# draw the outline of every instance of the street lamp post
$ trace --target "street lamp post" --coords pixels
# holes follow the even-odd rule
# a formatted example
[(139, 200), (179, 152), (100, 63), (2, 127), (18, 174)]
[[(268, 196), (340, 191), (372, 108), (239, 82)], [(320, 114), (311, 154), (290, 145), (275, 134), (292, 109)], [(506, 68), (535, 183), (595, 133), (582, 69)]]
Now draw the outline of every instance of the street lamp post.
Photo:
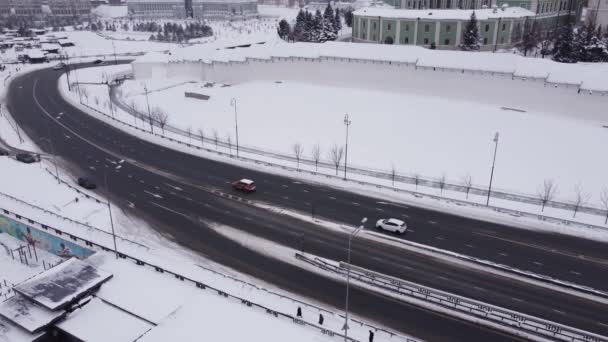
[(237, 159), (239, 156), (239, 144), (238, 125), (238, 121), (237, 106), (237, 102), (236, 98), (232, 98), (231, 101), (231, 106), (234, 107), (235, 126), (236, 142), (236, 147)]
[(495, 148), (494, 153), (492, 166), (491, 171), (489, 186), (488, 190), (486, 206), (489, 206), (489, 203), (491, 191), (492, 186), (493, 176), (495, 165), (497, 150), (499, 139), (499, 134), (497, 131), (493, 140), (495, 144)]
[(153, 131), (153, 127), (151, 114), (149, 100), (148, 93), (148, 89), (146, 84), (144, 84), (144, 89), (146, 96), (147, 109), (148, 113), (148, 118), (150, 125), (151, 129), (151, 133), (155, 133)]
[(345, 114), (344, 121), (344, 123), (346, 127), (346, 134), (345, 153), (344, 173), (344, 180), (346, 180), (347, 176), (347, 169), (348, 149), (348, 144), (349, 130), (349, 126), (350, 126), (352, 122), (349, 118), (349, 114)]
[[(113, 218), (111, 208), (110, 199), (108, 198), (107, 203), (108, 210), (110, 221), (112, 233), (114, 248), (114, 250), (116, 258), (118, 258), (115, 230), (113, 222)], [(108, 170), (104, 169), (104, 181), (106, 190), (108, 193), (108, 197), (109, 197), (109, 188), (107, 178), (107, 171)], [(121, 168), (124, 161), (125, 160), (122, 160), (118, 162), (118, 166), (113, 169), (117, 170)]]
[(344, 341), (348, 341), (348, 329), (349, 329), (348, 325), (349, 303), (349, 293), (350, 277), (351, 255), (351, 246), (352, 240), (364, 227), (365, 222), (366, 223), (367, 219), (365, 216), (361, 221), (361, 225), (350, 234), (348, 242), (348, 248), (347, 265), (348, 263), (347, 272), (346, 292), (345, 307), (345, 322), (343, 328), (345, 332), (344, 337)]
[(112, 41), (112, 45), (113, 49), (114, 59), (115, 65), (117, 65), (117, 59), (115, 45), (113, 39)]

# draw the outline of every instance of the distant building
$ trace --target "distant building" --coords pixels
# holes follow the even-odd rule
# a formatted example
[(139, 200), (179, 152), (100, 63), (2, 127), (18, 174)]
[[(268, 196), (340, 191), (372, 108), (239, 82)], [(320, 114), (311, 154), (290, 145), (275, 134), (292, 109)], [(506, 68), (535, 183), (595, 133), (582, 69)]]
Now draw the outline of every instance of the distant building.
[(134, 18), (147, 19), (172, 18), (189, 18), (212, 19), (243, 18), (258, 15), (257, 1), (253, 0), (129, 0), (127, 3), (129, 16)]
[[(429, 47), (433, 46), (439, 49), (455, 49), (459, 47), (462, 39), (464, 27), (469, 20), (473, 10), (400, 10), (369, 7), (355, 10), (352, 34), (354, 42), (364, 42), (388, 44), (415, 45)], [(479, 31), (482, 50), (491, 50), (511, 47), (522, 40), (524, 23), (529, 18), (533, 18), (535, 13), (520, 7), (505, 7), (501, 9), (486, 9), (474, 10), (479, 24)]]
[(32, 18), (40, 20), (49, 17), (64, 17), (82, 18), (88, 16), (91, 10), (91, 2), (88, 0), (2, 0), (0, 3), (0, 17), (7, 17), (12, 16), (19, 17)]

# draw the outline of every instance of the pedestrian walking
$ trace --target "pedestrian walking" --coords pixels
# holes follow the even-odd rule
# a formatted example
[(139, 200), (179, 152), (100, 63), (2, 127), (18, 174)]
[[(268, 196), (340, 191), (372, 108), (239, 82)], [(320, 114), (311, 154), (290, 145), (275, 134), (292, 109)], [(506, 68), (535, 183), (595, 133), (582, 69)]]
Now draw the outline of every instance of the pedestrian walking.
[(301, 318), (302, 316), (302, 312), (301, 307), (298, 307), (297, 310), (297, 317)]
[(369, 329), (369, 342), (373, 342), (374, 338), (374, 334), (371, 329), (370, 331)]
[(319, 314), (319, 322), (318, 320), (319, 325), (323, 325), (324, 320), (324, 316), (321, 314)]

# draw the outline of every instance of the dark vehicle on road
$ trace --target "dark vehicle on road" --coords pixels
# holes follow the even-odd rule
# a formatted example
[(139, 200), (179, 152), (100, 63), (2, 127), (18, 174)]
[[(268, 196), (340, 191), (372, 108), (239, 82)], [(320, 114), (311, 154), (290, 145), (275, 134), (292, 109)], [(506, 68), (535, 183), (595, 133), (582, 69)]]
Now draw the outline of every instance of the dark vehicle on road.
[(242, 191), (246, 193), (249, 193), (255, 191), (256, 187), (255, 182), (252, 180), (246, 179), (242, 179), (232, 183), (232, 187), (237, 190)]
[(97, 188), (96, 184), (92, 180), (86, 177), (81, 177), (79, 178), (78, 179), (78, 185), (86, 189), (92, 190)]
[(100, 59), (93, 61), (93, 64), (97, 65), (101, 65), (106, 63), (102, 60), (98, 60)]
[(29, 153), (20, 153), (16, 155), (16, 159), (24, 163), (33, 163), (37, 161), (37, 158), (33, 155)]
[(0, 156), (5, 156), (9, 155), (9, 152), (6, 150), (2, 148), (0, 148)]
[(58, 64), (53, 67), (54, 70), (61, 70), (65, 69), (66, 65), (62, 62)]

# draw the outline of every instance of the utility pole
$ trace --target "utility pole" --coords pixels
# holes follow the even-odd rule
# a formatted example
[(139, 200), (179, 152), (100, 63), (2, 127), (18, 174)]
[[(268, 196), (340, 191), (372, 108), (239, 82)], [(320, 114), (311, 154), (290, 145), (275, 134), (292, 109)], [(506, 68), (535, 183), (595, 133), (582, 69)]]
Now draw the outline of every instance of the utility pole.
[(144, 84), (144, 88), (146, 96), (147, 107), (148, 113), (148, 117), (151, 129), (151, 132), (154, 133), (153, 130), (153, 125), (150, 108), (148, 93), (148, 89), (146, 84)]
[[(112, 214), (110, 201), (109, 196), (109, 188), (107, 178), (107, 170), (104, 169), (104, 181), (106, 190), (108, 193), (107, 205), (109, 214), (110, 221), (113, 240), (115, 256), (118, 258), (117, 246), (116, 241), (115, 229), (114, 227)], [(122, 166), (120, 165), (114, 169), (116, 169)]]
[(112, 44), (114, 57), (115, 65), (117, 65), (117, 60), (116, 51), (115, 47), (114, 40), (112, 40)]
[(495, 148), (494, 153), (492, 165), (490, 179), (488, 191), (487, 198), (486, 206), (489, 206), (489, 203), (491, 191), (492, 186), (493, 176), (495, 165), (497, 150), (499, 139), (499, 134), (497, 131), (493, 140), (495, 144)]
[(231, 101), (231, 106), (234, 107), (235, 127), (236, 141), (236, 145), (237, 159), (239, 156), (239, 144), (238, 125), (238, 121), (237, 106), (237, 102), (236, 98), (232, 98)]
[(348, 324), (349, 302), (349, 291), (350, 279), (351, 257), (351, 246), (352, 240), (364, 227), (365, 222), (368, 220), (365, 216), (361, 221), (360, 226), (351, 233), (349, 237), (348, 244), (348, 248), (347, 265), (348, 263), (347, 272), (346, 292), (345, 307), (345, 322), (343, 328), (345, 332), (344, 337), (345, 342), (348, 340), (348, 328), (349, 330)]
[(344, 173), (344, 180), (348, 179), (347, 178), (347, 168), (348, 148), (349, 127), (350, 126), (352, 122), (349, 118), (349, 114), (345, 114), (344, 121), (344, 123), (346, 127), (346, 134), (345, 153)]

